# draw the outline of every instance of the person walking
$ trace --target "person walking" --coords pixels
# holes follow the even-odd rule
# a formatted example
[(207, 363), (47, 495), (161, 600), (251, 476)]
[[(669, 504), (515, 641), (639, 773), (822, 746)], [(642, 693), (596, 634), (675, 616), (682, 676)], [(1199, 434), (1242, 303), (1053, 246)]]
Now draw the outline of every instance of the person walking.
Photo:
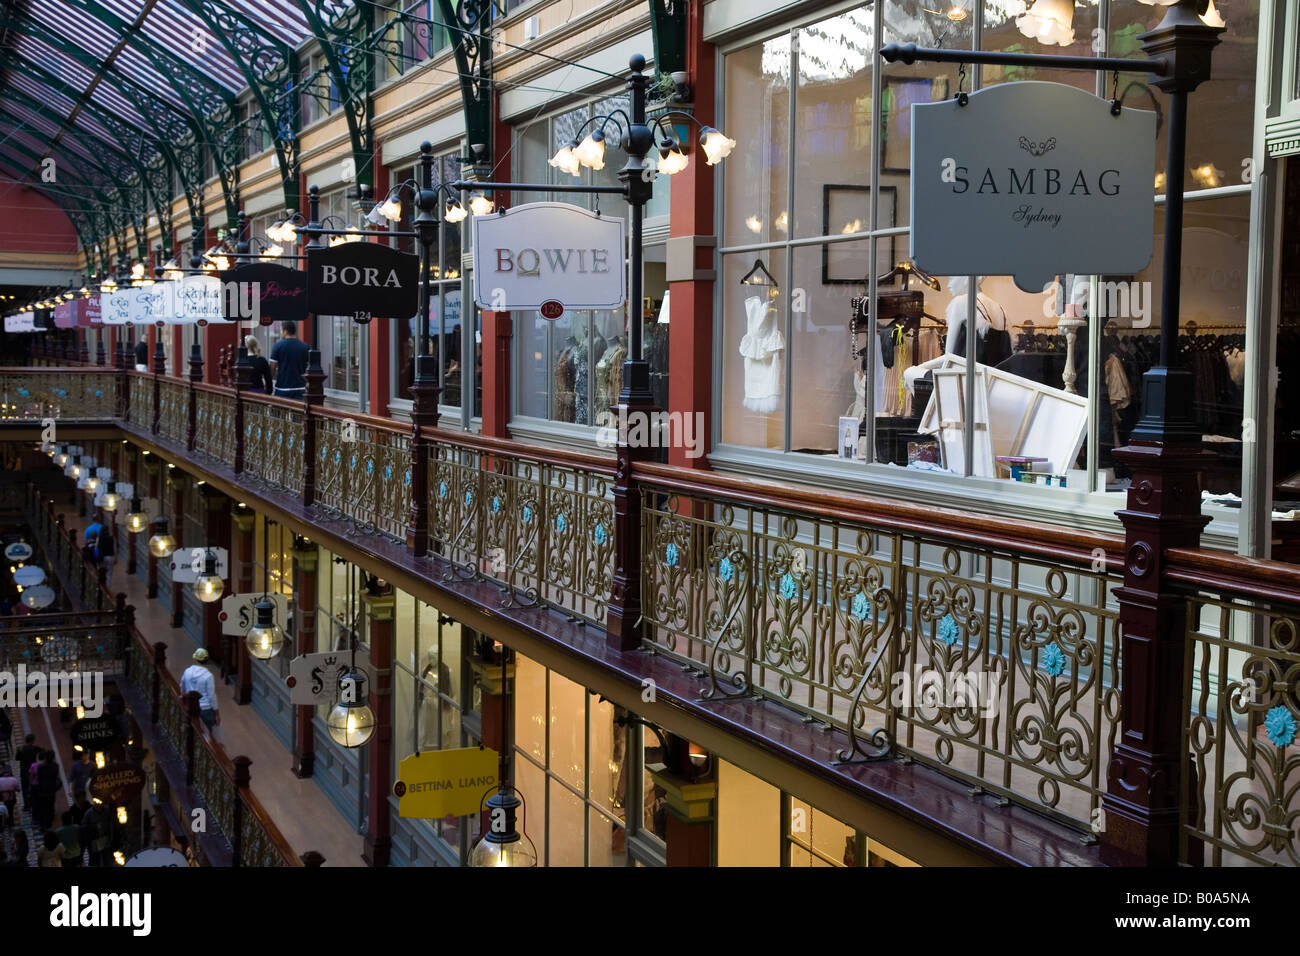
[[(107, 844), (105, 823), (106, 815), (102, 808), (86, 802), (80, 818), (81, 844), (87, 851), (88, 863), (89, 867), (99, 867), (104, 865), (104, 850)], [(77, 808), (81, 808), (86, 798), (83, 793), (77, 796)]]
[(82, 849), (80, 839), (80, 828), (73, 820), (72, 810), (67, 810), (61, 815), (61, 826), (54, 831), (63, 847), (64, 853), (62, 863), (63, 867), (79, 867), (82, 863)]
[(38, 867), (62, 867), (65, 856), (65, 850), (59, 839), (58, 835), (52, 830), (46, 830), (43, 839), (43, 845), (37, 850)]
[(266, 358), (262, 356), (260, 343), (254, 335), (250, 334), (245, 337), (245, 344), (248, 356), (248, 360), (252, 368), (251, 383), (253, 389), (268, 394), (273, 394), (274, 388), (270, 365)]
[(269, 366), (274, 379), (274, 392), (276, 396), (301, 399), (305, 396), (305, 374), (308, 356), (308, 346), (297, 337), (297, 323), (291, 319), (281, 322), (281, 337), (272, 348), (269, 358)]
[(26, 734), (24, 745), (17, 750), (17, 773), (23, 798), (23, 810), (32, 810), (31, 795), (30, 774), (32, 765), (38, 761), (41, 752), (35, 741), (35, 734)]
[(75, 754), (75, 760), (69, 772), (69, 782), (73, 793), (87, 790), (90, 780), (94, 773), (94, 769), (90, 764), (90, 755), (88, 751), (82, 750)]
[(134, 350), (134, 354), (135, 370), (141, 372), (148, 372), (148, 350), (146, 341), (142, 338), (135, 343)]
[(51, 750), (46, 750), (41, 754), (41, 759), (36, 765), (33, 814), (38, 829), (47, 830), (52, 827), (55, 818), (54, 803), (62, 782), (58, 767), (55, 761), (55, 753)]
[(7, 764), (0, 767), (0, 806), (6, 807), (8, 820), (12, 822), (17, 822), (17, 806), (18, 796), (21, 790), (19, 781), (11, 771)]
[(206, 664), (210, 656), (205, 648), (198, 648), (193, 655), (194, 663), (183, 672), (180, 684), (182, 696), (192, 691), (199, 693), (199, 716), (215, 741), (215, 729), (220, 723), (213, 676)]
[(110, 525), (100, 535), (97, 548), (99, 557), (100, 566), (105, 584), (110, 587), (116, 562), (116, 542)]

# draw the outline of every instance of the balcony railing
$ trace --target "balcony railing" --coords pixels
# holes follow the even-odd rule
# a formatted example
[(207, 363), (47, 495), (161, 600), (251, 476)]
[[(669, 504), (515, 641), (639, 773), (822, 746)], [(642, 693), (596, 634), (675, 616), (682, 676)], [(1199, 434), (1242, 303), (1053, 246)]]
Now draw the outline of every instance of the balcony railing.
[[(118, 369), (114, 388), (130, 402), (123, 428), (183, 453), (192, 449), (228, 465), (246, 481), (299, 499), (322, 515), (349, 519), (360, 531), (415, 545), (445, 580), (495, 581), (501, 607), (541, 605), (607, 628), (607, 640), (622, 651), (637, 646), (674, 660), (697, 681), (702, 702), (744, 697), (775, 702), (842, 738), (841, 761), (888, 754), (932, 766), (1000, 800), (1026, 805), (1078, 829), (1085, 843), (1099, 838), (1122, 721), (1122, 538), (762, 483), (659, 465), (612, 460), (330, 410), (298, 402)], [(1297, 863), (1300, 801), (1300, 750), (1293, 727), (1300, 718), (1300, 571), (1289, 565), (1169, 548), (1160, 569), (1160, 593), (1188, 608), (1185, 699), (1167, 703), (1184, 711), (1185, 780), (1182, 796), (1184, 862)], [(65, 370), (0, 370), (3, 381), (41, 396), (72, 376)], [(10, 417), (34, 419), (51, 406), (37, 402), (10, 410)], [(631, 623), (633, 642), (616, 636)]]

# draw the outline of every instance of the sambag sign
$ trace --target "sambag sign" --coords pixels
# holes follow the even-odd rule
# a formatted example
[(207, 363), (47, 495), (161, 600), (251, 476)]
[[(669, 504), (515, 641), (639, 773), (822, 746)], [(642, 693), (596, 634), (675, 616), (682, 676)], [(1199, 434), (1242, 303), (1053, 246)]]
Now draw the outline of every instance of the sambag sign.
[(557, 303), (565, 309), (621, 309), (626, 301), (626, 271), (624, 267), (625, 223), (622, 217), (607, 217), (568, 203), (538, 202), (514, 207), (501, 213), (473, 217), (474, 284), (475, 303), (483, 310), (548, 309), (550, 319), (563, 313), (550, 304)]
[(1109, 101), (1064, 84), (1030, 81), (999, 84), (971, 94), (965, 107), (954, 99), (912, 106), (911, 256), (919, 268), (936, 275), (1012, 275), (1019, 288), (1038, 293), (1059, 273), (1132, 275), (1147, 266), (1153, 252), (1155, 113), (1124, 108), (1116, 116)]

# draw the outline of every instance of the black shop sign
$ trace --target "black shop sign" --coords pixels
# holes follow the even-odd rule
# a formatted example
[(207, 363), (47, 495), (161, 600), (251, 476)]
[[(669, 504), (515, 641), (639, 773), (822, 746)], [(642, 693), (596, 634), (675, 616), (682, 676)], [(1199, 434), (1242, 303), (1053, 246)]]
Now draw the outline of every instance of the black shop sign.
[(223, 289), (231, 289), (233, 282), (239, 294), (224, 294), (222, 300), (226, 321), (247, 321), (249, 317), (249, 306), (255, 296), (258, 303), (257, 313), (259, 323), (264, 326), (286, 320), (305, 321), (309, 310), (307, 304), (307, 278), (304, 272), (278, 264), (257, 262), (240, 265), (220, 273)]
[(95, 718), (82, 718), (73, 723), (69, 735), (73, 744), (78, 745), (89, 751), (108, 750), (120, 735), (120, 728), (116, 717), (102, 716)]
[(310, 311), (317, 314), (348, 316), (364, 324), (375, 317), (407, 319), (416, 314), (418, 307), (420, 269), (418, 256), (402, 253), (389, 247), (369, 242), (348, 242), (329, 248), (308, 250), (307, 267), (307, 304)]

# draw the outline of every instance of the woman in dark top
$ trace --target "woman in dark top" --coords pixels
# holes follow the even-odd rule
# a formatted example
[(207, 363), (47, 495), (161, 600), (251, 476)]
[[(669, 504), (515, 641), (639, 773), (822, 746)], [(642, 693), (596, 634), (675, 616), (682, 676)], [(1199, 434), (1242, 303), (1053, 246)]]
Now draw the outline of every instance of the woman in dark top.
[(273, 394), (273, 382), (268, 360), (260, 352), (260, 345), (255, 336), (250, 334), (246, 337), (245, 342), (252, 371), (251, 379), (253, 389), (263, 391), (268, 394)]

